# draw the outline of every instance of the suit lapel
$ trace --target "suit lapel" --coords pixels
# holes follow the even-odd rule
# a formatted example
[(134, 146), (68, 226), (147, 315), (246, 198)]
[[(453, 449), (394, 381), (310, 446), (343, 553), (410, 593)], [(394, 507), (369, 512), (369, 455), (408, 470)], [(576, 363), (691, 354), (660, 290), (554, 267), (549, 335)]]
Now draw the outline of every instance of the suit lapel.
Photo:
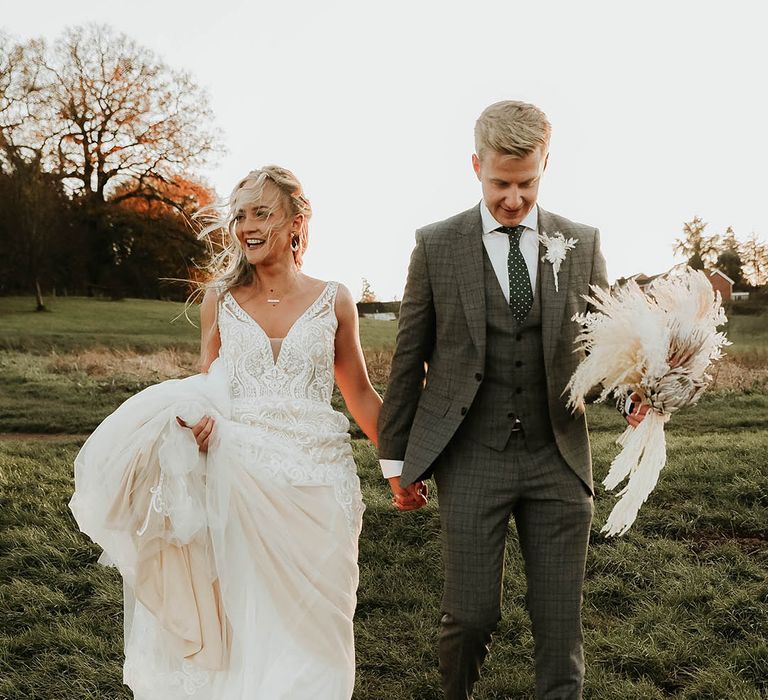
[(457, 282), (471, 337), (477, 349), (484, 350), (486, 337), (486, 323), (485, 286), (483, 261), (482, 225), (479, 206), (467, 211), (462, 223), (455, 232), (453, 249)]
[[(542, 343), (545, 365), (548, 369), (559, 340), (562, 327), (562, 321), (570, 273), (570, 259), (568, 255), (564, 260), (558, 274), (558, 281), (559, 291), (555, 291), (553, 264), (541, 260), (546, 252), (544, 244), (539, 242), (539, 273), (541, 277), (541, 309)], [(539, 233), (551, 235), (557, 231), (557, 226), (551, 214), (539, 207)]]

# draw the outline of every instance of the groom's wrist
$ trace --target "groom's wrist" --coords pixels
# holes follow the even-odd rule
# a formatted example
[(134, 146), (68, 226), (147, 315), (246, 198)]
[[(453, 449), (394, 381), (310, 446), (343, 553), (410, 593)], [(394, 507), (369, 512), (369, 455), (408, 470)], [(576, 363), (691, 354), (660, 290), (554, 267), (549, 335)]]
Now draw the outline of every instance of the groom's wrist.
[(403, 469), (404, 461), (402, 460), (380, 459), (380, 465), (384, 479), (401, 476)]

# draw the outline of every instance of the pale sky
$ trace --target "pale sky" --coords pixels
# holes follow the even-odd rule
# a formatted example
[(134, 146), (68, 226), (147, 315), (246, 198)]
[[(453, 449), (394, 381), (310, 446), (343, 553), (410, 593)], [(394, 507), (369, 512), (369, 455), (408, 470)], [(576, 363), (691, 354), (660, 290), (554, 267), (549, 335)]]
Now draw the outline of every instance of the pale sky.
[(93, 21), (109, 24), (157, 53), (170, 67), (186, 69), (208, 93), (228, 150), (208, 171), (198, 173), (223, 196), (250, 169), (273, 162), (292, 169), (302, 181), (315, 210), (304, 269), (310, 275), (343, 281), (358, 298), (364, 276), (381, 299), (401, 298), (415, 229), (477, 204), (481, 190), (471, 168), (474, 121), (485, 106), (501, 99), (520, 99), (540, 105), (553, 123), (551, 154), (538, 199), (543, 208), (600, 228), (610, 279), (639, 272), (654, 274), (673, 265), (672, 241), (695, 214), (709, 222), (708, 233), (722, 232), (731, 224), (741, 240), (753, 232), (768, 240), (767, 206), (768, 118), (766, 18), (760, 0), (647, 0), (632, 2), (585, 0), (490, 1), (396, 0), (375, 3), (362, 0), (239, 1), (144, 0), (65, 3), (60, 0), (1, 0), (0, 27), (20, 40), (38, 36), (54, 39), (66, 26)]

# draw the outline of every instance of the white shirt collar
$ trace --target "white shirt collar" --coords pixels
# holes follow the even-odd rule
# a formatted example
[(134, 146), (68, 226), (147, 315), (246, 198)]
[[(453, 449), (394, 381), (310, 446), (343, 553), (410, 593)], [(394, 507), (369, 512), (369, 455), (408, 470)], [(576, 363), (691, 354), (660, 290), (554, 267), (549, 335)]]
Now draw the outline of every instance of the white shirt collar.
[[(493, 232), (502, 225), (496, 220), (490, 212), (485, 202), (481, 199), (480, 209), (483, 231), (484, 235)], [(522, 225), (535, 232), (538, 230), (538, 205), (534, 205), (521, 222)], [(500, 235), (506, 235), (499, 232)]]

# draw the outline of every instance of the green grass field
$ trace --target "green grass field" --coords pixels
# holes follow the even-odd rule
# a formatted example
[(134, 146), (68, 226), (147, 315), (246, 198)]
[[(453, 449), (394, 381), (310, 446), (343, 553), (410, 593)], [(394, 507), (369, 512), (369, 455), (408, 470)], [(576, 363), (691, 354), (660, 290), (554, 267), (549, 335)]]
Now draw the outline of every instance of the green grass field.
[(738, 358), (753, 358), (758, 363), (764, 365), (768, 364), (768, 312), (764, 311), (761, 315), (747, 316), (732, 315), (724, 329), (733, 344), (732, 348), (728, 348), (728, 353)]
[[(768, 393), (761, 391), (715, 391), (667, 424), (669, 459), (658, 486), (626, 537), (607, 540), (599, 532), (614, 498), (599, 490), (589, 558), (584, 612), (587, 660), (586, 698), (597, 700), (663, 699), (756, 700), (768, 698)], [(96, 565), (99, 549), (77, 531), (66, 505), (72, 490), (72, 461), (83, 439), (63, 436), (51, 441), (8, 439), (0, 441), (0, 700), (108, 700), (132, 697), (121, 684), (121, 583), (115, 571)], [(135, 390), (193, 366), (196, 331), (169, 324), (180, 305), (157, 302), (58, 300), (49, 315), (12, 309), (0, 297), (0, 335), (5, 351), (0, 352), (0, 432), (85, 433)], [(441, 580), (437, 498), (421, 511), (404, 515), (393, 511), (369, 441), (353, 440), (367, 507), (360, 545), (361, 578), (356, 626), (358, 673), (355, 697), (364, 700), (436, 700), (440, 699), (435, 650)], [(524, 606), (524, 581), (518, 547), (509, 537), (503, 618), (476, 699), (532, 698), (532, 640)], [(618, 413), (604, 406), (590, 406), (589, 413), (597, 479), (603, 477), (617, 449), (613, 442), (623, 427)], [(393, 327), (364, 326), (362, 335), (369, 350), (391, 349)], [(118, 347), (154, 353), (89, 354), (83, 349), (104, 346), (102, 328)], [(768, 330), (755, 324), (743, 331), (756, 350), (765, 349)], [(112, 317), (113, 303), (121, 309), (127, 332)]]
[[(197, 352), (199, 340), (198, 321), (197, 307), (193, 305), (188, 308), (189, 321), (184, 315), (185, 305), (175, 302), (130, 299), (119, 301), (78, 297), (61, 297), (46, 301), (49, 312), (36, 313), (33, 297), (0, 297), (0, 349), (36, 352), (55, 351), (64, 352), (101, 346), (145, 352), (167, 348)], [(753, 316), (732, 315), (724, 329), (734, 344), (727, 352), (735, 358), (754, 356), (764, 364), (768, 364), (768, 310), (761, 315)], [(393, 348), (397, 322), (361, 319), (361, 335), (365, 349), (386, 350)]]
[[(185, 317), (185, 304), (176, 302), (130, 299), (118, 301), (80, 297), (61, 297), (46, 301), (48, 312), (36, 312), (34, 299), (30, 297), (0, 297), (0, 349), (33, 352), (55, 351), (60, 352), (77, 351), (98, 346), (144, 352), (168, 348), (197, 352), (199, 345), (199, 316), (196, 304), (189, 306)], [(396, 323), (361, 319), (361, 334), (367, 349), (384, 350), (393, 346)]]
[[(146, 351), (168, 347), (197, 351), (199, 344), (199, 331), (184, 316), (184, 303), (129, 299), (120, 301), (79, 297), (61, 297), (46, 301), (48, 312), (36, 312), (32, 297), (0, 297), (0, 349), (40, 352), (53, 350), (64, 352), (98, 346)], [(191, 306), (189, 315), (194, 322), (198, 322), (197, 307)]]

